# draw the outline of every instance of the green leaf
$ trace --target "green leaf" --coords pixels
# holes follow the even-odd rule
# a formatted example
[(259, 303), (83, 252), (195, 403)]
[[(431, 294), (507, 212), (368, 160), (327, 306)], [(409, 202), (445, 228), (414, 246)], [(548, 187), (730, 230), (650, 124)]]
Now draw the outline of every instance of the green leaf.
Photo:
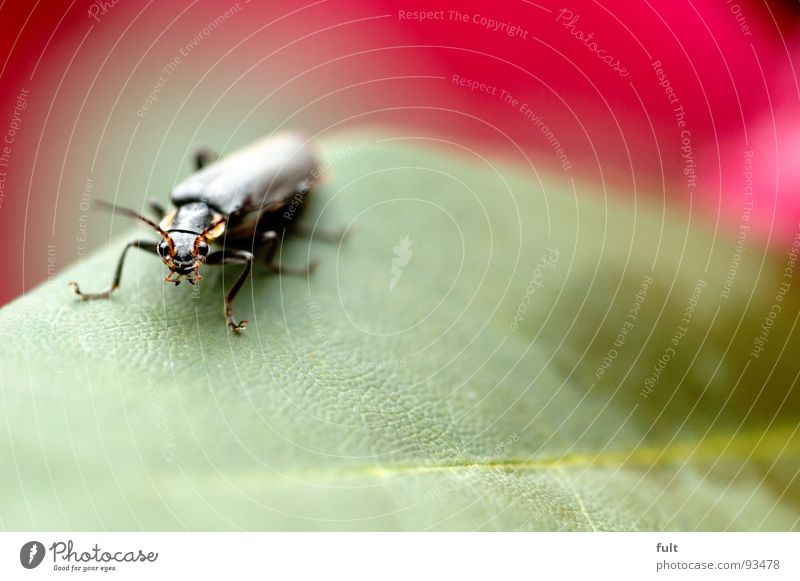
[(798, 275), (786, 254), (766, 254), (746, 232), (742, 242), (707, 231), (695, 215), (663, 212), (661, 203), (608, 193), (600, 185), (575, 183), (569, 176), (488, 160), (468, 151), (418, 139), (396, 140), (362, 136), (323, 143), (329, 174), (313, 201), (307, 223), (350, 229), (342, 245), (294, 237), (284, 245), (283, 260), (289, 264), (320, 258), (321, 267), (308, 279), (257, 272), (238, 299), (236, 315), (251, 322), (241, 337), (225, 330), (221, 296), (239, 271), (206, 268), (199, 288), (166, 286), (158, 258), (131, 252), (120, 289), (110, 301), (79, 302), (66, 286), (76, 279), (87, 292), (105, 287), (128, 234), (0, 311), (0, 462), (0, 526), (6, 529), (215, 530), (219, 529), (798, 530), (799, 407)]

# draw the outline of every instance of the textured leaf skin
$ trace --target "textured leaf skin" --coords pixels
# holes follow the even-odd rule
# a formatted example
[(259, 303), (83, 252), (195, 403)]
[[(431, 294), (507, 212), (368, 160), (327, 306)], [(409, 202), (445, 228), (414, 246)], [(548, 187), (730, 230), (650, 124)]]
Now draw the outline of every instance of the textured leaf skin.
[[(283, 247), (287, 263), (318, 256), (322, 266), (307, 280), (258, 272), (239, 298), (237, 314), (252, 324), (242, 337), (226, 332), (221, 311), (222, 291), (236, 273), (234, 268), (215, 274), (207, 267), (200, 288), (165, 286), (159, 260), (132, 253), (120, 291), (108, 302), (80, 303), (69, 292), (66, 281), (77, 280), (88, 291), (105, 286), (126, 235), (0, 311), (0, 463), (0, 526), (8, 530), (298, 530), (797, 530), (800, 511), (798, 415), (797, 280), (787, 294), (759, 358), (748, 356), (784, 277), (786, 255), (768, 255), (748, 239), (728, 298), (720, 296), (735, 250), (735, 239), (714, 237), (687, 214), (663, 214), (659, 204), (610, 194), (565, 177), (497, 163), (420, 140), (366, 139), (367, 146), (347, 151), (364, 135), (322, 144), (333, 166), (313, 201), (308, 222), (351, 228), (342, 246), (294, 238)], [(647, 399), (640, 393), (674, 336), (699, 280), (704, 283), (685, 334)], [(653, 278), (622, 345), (614, 344), (648, 276)], [(393, 257), (410, 255), (392, 289)], [(599, 379), (595, 374), (613, 347), (617, 355)], [(527, 291), (526, 311), (517, 311)]]

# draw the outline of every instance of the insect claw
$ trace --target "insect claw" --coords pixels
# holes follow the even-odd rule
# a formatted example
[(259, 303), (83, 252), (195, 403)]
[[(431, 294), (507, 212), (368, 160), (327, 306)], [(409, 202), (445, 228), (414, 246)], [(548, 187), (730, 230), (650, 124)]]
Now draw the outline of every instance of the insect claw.
[(68, 283), (69, 286), (79, 298), (83, 301), (89, 300), (92, 297), (83, 293), (80, 289), (79, 285), (75, 282)]
[(240, 332), (246, 329), (248, 322), (247, 320), (241, 320), (238, 324), (233, 321), (229, 321), (228, 325), (231, 330), (235, 332)]
[(202, 280), (203, 278), (200, 274), (195, 271), (188, 275), (186, 276), (186, 280), (188, 280), (190, 284), (194, 285), (198, 282)]
[(108, 299), (113, 291), (114, 291), (118, 288), (118, 284), (114, 283), (111, 287), (104, 291), (96, 293), (86, 294), (81, 291), (79, 285), (75, 282), (69, 282), (68, 285), (79, 298), (82, 301), (86, 301), (98, 299)]

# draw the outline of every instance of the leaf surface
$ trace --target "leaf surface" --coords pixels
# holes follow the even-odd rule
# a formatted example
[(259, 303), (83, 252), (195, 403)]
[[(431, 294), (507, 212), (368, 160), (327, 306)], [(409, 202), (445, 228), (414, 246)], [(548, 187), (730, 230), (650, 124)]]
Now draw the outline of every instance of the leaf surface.
[[(257, 272), (239, 296), (236, 315), (251, 322), (241, 337), (225, 331), (221, 297), (238, 270), (206, 271), (199, 288), (166, 286), (158, 258), (131, 252), (120, 289), (110, 301), (76, 302), (66, 283), (76, 279), (88, 292), (106, 286), (120, 250), (133, 231), (0, 311), (0, 461), (0, 524), (4, 529), (74, 530), (384, 530), (797, 530), (800, 499), (797, 476), (800, 462), (796, 272), (787, 274), (787, 255), (767, 254), (752, 241), (713, 236), (688, 213), (663, 213), (660, 203), (610, 194), (562, 175), (501, 163), (425, 140), (384, 139), (373, 136), (324, 142), (329, 177), (314, 197), (307, 224), (349, 230), (341, 245), (295, 237), (284, 244), (282, 259), (289, 264), (320, 258), (320, 268), (308, 279)], [(767, 327), (762, 352), (751, 353)]]

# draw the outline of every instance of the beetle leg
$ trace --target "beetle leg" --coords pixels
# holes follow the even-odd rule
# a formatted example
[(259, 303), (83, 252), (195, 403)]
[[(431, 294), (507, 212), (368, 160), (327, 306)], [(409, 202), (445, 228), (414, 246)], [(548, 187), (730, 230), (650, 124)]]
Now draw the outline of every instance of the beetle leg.
[(262, 233), (262, 241), (266, 244), (265, 261), (266, 267), (274, 272), (284, 274), (307, 276), (318, 266), (318, 261), (314, 261), (305, 265), (285, 265), (274, 258), (279, 245), (278, 235), (275, 231), (272, 230)]
[(219, 156), (219, 155), (208, 148), (204, 147), (197, 147), (194, 152), (195, 169), (199, 170), (209, 164), (214, 162)]
[(261, 239), (266, 248), (265, 253), (265, 262), (271, 262), (278, 247), (279, 243), (277, 232), (272, 230), (261, 233)]
[(157, 201), (152, 199), (147, 202), (148, 207), (155, 217), (160, 221), (164, 218), (166, 214), (166, 209)]
[(97, 293), (83, 293), (76, 282), (70, 282), (69, 285), (78, 296), (83, 300), (106, 299), (110, 297), (111, 293), (119, 287), (124, 262), (128, 249), (135, 247), (157, 254), (157, 243), (147, 240), (135, 240), (128, 243), (123, 250), (117, 264), (112, 284), (109, 288), (104, 291)]
[(236, 332), (241, 332), (246, 328), (248, 321), (244, 320), (238, 322), (233, 318), (232, 307), (232, 302), (239, 291), (250, 274), (252, 267), (253, 255), (249, 252), (242, 250), (229, 249), (212, 253), (206, 259), (206, 264), (216, 265), (235, 264), (244, 264), (245, 268), (227, 293), (224, 300), (224, 312), (227, 324), (230, 329)]

